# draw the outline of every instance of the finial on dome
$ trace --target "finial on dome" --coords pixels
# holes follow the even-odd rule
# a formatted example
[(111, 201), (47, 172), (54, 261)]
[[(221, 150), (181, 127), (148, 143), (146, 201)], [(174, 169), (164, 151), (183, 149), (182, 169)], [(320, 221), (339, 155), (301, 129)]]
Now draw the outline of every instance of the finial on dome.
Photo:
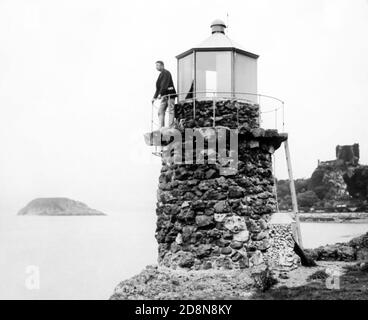
[(212, 33), (221, 33), (225, 34), (225, 30), (226, 26), (224, 22), (222, 20), (218, 19), (217, 19), (213, 21), (211, 25)]

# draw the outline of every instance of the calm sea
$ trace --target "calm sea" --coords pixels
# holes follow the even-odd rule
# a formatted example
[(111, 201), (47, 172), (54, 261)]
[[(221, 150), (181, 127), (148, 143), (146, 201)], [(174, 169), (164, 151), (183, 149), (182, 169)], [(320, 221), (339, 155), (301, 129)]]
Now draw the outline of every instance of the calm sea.
[[(12, 216), (0, 219), (0, 299), (108, 299), (118, 282), (140, 272), (146, 265), (155, 263), (157, 247), (154, 237), (155, 221), (155, 215), (133, 214), (123, 215), (87, 217), (50, 217)], [(346, 241), (368, 231), (368, 224), (324, 223), (302, 223), (302, 234), (305, 247), (314, 247), (325, 244)]]

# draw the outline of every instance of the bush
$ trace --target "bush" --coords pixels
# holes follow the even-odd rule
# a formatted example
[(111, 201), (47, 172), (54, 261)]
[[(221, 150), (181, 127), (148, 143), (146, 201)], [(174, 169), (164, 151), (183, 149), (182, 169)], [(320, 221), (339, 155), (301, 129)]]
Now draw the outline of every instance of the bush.
[(289, 181), (287, 180), (278, 180), (277, 183), (277, 190), (278, 196), (279, 198), (283, 198), (287, 196), (291, 196), (290, 195)]
[(315, 205), (319, 200), (319, 199), (315, 193), (316, 192), (310, 191), (306, 191), (297, 195), (298, 204), (302, 207), (310, 208), (311, 207)]
[(263, 292), (266, 292), (276, 284), (278, 283), (278, 280), (273, 276), (273, 272), (267, 267), (266, 269), (261, 271), (257, 273), (252, 274), (253, 279), (254, 281), (255, 287)]
[(360, 264), (360, 271), (367, 272), (368, 272), (368, 262), (364, 262)]
[(319, 280), (325, 280), (329, 277), (327, 273), (326, 274), (325, 270), (319, 270), (312, 274), (307, 278), (308, 281)]
[(303, 193), (307, 191), (308, 190), (309, 180), (310, 179), (296, 179), (295, 181), (295, 185), (296, 193)]

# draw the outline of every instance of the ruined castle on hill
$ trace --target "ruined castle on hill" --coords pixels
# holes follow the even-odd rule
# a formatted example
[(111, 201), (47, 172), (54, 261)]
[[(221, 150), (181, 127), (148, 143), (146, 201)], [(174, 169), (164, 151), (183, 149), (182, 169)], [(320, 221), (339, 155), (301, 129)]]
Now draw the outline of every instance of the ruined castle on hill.
[[(368, 211), (368, 166), (359, 164), (360, 156), (359, 144), (352, 145), (336, 146), (336, 159), (327, 161), (318, 161), (318, 165), (309, 179), (300, 179), (296, 180), (296, 189), (300, 207), (306, 211), (317, 210), (329, 212), (334, 211)], [(289, 198), (288, 184), (288, 180), (280, 180), (278, 183), (278, 198), (281, 209), (285, 210), (291, 208), (291, 203)]]
[(333, 166), (337, 167), (346, 166), (355, 166), (359, 165), (360, 152), (359, 148), (359, 144), (355, 143), (357, 144), (340, 146), (340, 145), (336, 146), (336, 159), (328, 161), (319, 161), (318, 166)]

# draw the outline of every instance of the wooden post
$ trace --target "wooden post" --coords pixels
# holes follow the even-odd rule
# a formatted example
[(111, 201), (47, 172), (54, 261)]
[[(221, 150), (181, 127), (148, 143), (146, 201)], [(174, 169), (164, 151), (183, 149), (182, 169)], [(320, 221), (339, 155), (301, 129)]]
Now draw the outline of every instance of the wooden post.
[(299, 215), (298, 210), (297, 199), (294, 181), (291, 162), (288, 140), (287, 139), (284, 143), (287, 166), (289, 178), (290, 188), (292, 200), (292, 204), (294, 215), (295, 213), (296, 229), (296, 235), (297, 239), (296, 240), (301, 249), (302, 247), (303, 249), (302, 240), (300, 226)]

